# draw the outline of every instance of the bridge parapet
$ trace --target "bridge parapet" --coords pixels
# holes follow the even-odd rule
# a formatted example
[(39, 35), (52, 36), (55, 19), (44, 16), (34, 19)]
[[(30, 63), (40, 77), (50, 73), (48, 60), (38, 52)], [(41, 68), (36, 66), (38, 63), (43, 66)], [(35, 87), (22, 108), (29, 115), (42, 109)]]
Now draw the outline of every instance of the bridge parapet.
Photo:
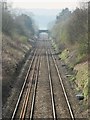
[(49, 33), (49, 30), (39, 30), (38, 32), (39, 34), (45, 32), (45, 33)]

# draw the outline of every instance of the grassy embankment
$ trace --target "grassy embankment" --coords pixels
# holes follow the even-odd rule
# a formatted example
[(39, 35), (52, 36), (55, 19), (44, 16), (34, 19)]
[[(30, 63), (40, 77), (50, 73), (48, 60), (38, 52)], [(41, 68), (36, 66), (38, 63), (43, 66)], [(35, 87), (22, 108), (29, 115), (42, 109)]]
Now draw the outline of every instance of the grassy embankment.
[(79, 93), (81, 91), (85, 98), (84, 100), (87, 101), (88, 95), (88, 89), (90, 89), (88, 85), (88, 54), (87, 56), (88, 48), (88, 34), (87, 14), (87, 8), (77, 8), (72, 12), (67, 8), (65, 9), (63, 9), (56, 18), (56, 22), (51, 31), (51, 35), (53, 40), (52, 43), (53, 48), (59, 53), (60, 51), (59, 58), (62, 60), (67, 64), (68, 68), (72, 70), (74, 74), (72, 74), (69, 78), (70, 81), (74, 82), (76, 86), (75, 86)]
[(9, 12), (8, 9), (4, 9), (3, 7), (2, 12), (2, 74), (3, 80), (2, 78), (3, 85), (2, 83), (3, 97), (3, 102), (6, 102), (7, 97), (11, 94), (9, 93), (16, 81), (16, 77), (19, 75), (20, 71), (24, 64), (27, 58), (30, 53), (32, 47), (30, 42), (29, 39), (33, 39), (34, 35), (34, 25), (33, 21), (31, 17), (24, 14), (18, 15), (12, 14), (10, 10)]
[[(57, 56), (62, 60), (63, 60), (68, 67), (68, 69), (73, 69), (71, 70), (75, 71), (75, 74), (71, 74), (71, 76), (69, 78), (70, 81), (75, 83), (76, 90), (79, 92), (83, 92), (81, 93), (83, 94), (85, 98), (84, 100), (87, 101), (88, 97), (88, 61), (83, 59), (85, 59), (85, 58), (84, 56), (80, 56), (80, 54), (78, 54), (76, 49), (70, 50), (70, 48), (68, 49), (69, 48), (65, 49)], [(54, 49), (54, 50), (58, 52), (57, 49), (58, 51), (57, 44), (56, 46), (55, 42), (52, 41), (52, 45)]]
[[(11, 37), (4, 34), (3, 33), (2, 39), (3, 39), (2, 43), (3, 41), (2, 58), (2, 70), (3, 82), (2, 86), (3, 84), (2, 88), (3, 86), (3, 99), (5, 99), (6, 100), (4, 96), (8, 96), (7, 97), (9, 96), (9, 92), (10, 90), (13, 86), (16, 81), (16, 77), (18, 76), (21, 69), (24, 63), (29, 52), (31, 48), (31, 46), (29, 42), (26, 38), (22, 36), (18, 36), (14, 37), (15, 41), (14, 39), (13, 41)], [(4, 103), (4, 100), (3, 101)]]

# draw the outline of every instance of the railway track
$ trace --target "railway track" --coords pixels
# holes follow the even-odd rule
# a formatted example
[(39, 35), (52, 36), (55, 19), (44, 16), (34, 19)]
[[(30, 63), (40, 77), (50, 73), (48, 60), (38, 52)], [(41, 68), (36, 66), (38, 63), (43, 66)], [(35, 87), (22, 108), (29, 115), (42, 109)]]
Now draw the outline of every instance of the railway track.
[[(13, 113), (12, 116), (11, 120), (13, 120), (17, 118), (23, 119), (24, 117), (25, 119), (25, 115), (27, 110), (28, 102), (30, 98), (30, 93), (31, 93), (34, 86), (35, 86), (36, 89), (36, 82), (38, 78), (38, 70), (37, 66), (40, 66), (38, 65), (38, 61), (40, 61), (39, 57), (40, 59), (40, 54), (36, 52), (38, 51), (36, 49), (32, 58), (31, 63), (28, 70), (27, 74), (25, 78), (25, 81), (24, 82), (19, 96), (17, 102)], [(35, 85), (33, 82), (34, 78), (35, 80)]]
[(46, 52), (47, 59), (48, 71), (48, 76), (50, 84), (50, 88), (51, 96), (52, 108), (52, 114), (54, 119), (56, 120), (57, 116), (56, 115), (56, 111), (55, 102), (54, 95), (53, 86), (51, 72), (50, 67), (50, 63), (47, 51)]
[[(64, 104), (63, 103), (63, 100), (64, 102), (65, 100), (64, 105), (62, 105), (64, 109), (63, 108), (63, 112), (65, 109), (65, 117), (67, 113), (67, 118), (72, 119), (70, 120), (75, 120), (74, 114), (70, 103), (69, 100), (68, 95), (67, 97), (67, 93), (64, 86), (63, 81), (60, 74), (56, 61), (54, 56), (51, 50), (48, 50), (48, 55), (46, 56), (49, 56), (48, 59), (49, 77), (50, 75), (49, 79), (51, 79), (51, 83), (52, 91), (53, 92), (52, 95), (51, 96), (53, 97), (53, 101), (54, 111), (53, 115), (55, 115), (54, 119), (55, 117), (55, 119), (60, 118), (61, 118), (62, 114), (61, 112), (60, 114), (60, 111), (58, 107), (55, 107), (58, 105), (59, 107), (59, 104)], [(55, 68), (55, 70), (54, 72), (56, 72), (56, 76), (59, 78), (57, 78), (59, 81), (55, 81), (55, 79), (53, 79), (52, 69), (53, 69), (54, 69), (54, 68), (52, 68), (51, 68), (50, 62), (52, 61), (52, 63), (53, 67), (56, 67)], [(56, 92), (58, 91), (58, 94), (59, 95), (56, 95), (57, 93), (55, 93), (54, 94), (56, 88), (58, 90)], [(60, 102), (58, 99), (62, 99), (59, 97), (64, 97), (63, 98), (61, 103)], [(58, 83), (56, 87), (54, 90), (54, 88), (54, 87), (56, 83), (57, 82)], [(55, 95), (57, 98), (57, 101), (56, 99), (55, 101), (56, 97), (55, 99)], [(60, 94), (62, 95), (60, 96), (59, 96)], [(58, 89), (59, 90), (60, 90), (59, 92)], [(62, 94), (60, 93), (62, 92)], [(51, 60), (50, 59), (51, 57)]]
[[(63, 115), (66, 114), (67, 114), (68, 118), (70, 118), (70, 120), (75, 120), (74, 114), (70, 103), (68, 98), (67, 93), (64, 86), (63, 81), (60, 74), (55, 58), (51, 50), (49, 49), (47, 50), (46, 46), (44, 49), (44, 55), (47, 62), (46, 68), (47, 68), (48, 81), (49, 87), (48, 89), (50, 89), (50, 94), (51, 104), (49, 104), (52, 110), (50, 111), (53, 119), (56, 120), (59, 118), (62, 118), (62, 114), (61, 110), (65, 111)], [(41, 49), (38, 49), (38, 47), (35, 51), (31, 61), (31, 63), (28, 70), (25, 80), (23, 85), (19, 96), (13, 113), (11, 120), (18, 118), (22, 120), (22, 119), (29, 118), (31, 120), (34, 118), (35, 110), (35, 106), (37, 90), (39, 74), (41, 61), (41, 57), (42, 57), (41, 53)], [(55, 82), (55, 77), (56, 75), (56, 80)], [(62, 101), (58, 100), (61, 99)], [(65, 118), (64, 116), (63, 118)], [(55, 73), (55, 76), (54, 75)], [(68, 110), (65, 110), (66, 109)]]
[(30, 119), (31, 120), (33, 119), (34, 105), (35, 105), (36, 93), (38, 81), (39, 72), (40, 62), (40, 55), (39, 57), (37, 67), (37, 73), (35, 77), (35, 82), (34, 89), (33, 93), (31, 106), (30, 115), (29, 117)]
[[(55, 87), (52, 78), (53, 80), (52, 75), (53, 77), (52, 72), (52, 70), (50, 70), (54, 68), (51, 68), (50, 61), (51, 63), (50, 56), (49, 58), (50, 54), (51, 54), (51, 58), (54, 66), (52, 67), (55, 67), (56, 71), (57, 74), (56, 74), (59, 80), (57, 81), (59, 81), (58, 86), (61, 87), (59, 92), (62, 92), (62, 96), (59, 96), (59, 93), (58, 95), (59, 97), (63, 97), (64, 103), (65, 104), (64, 105), (60, 106), (64, 108), (62, 109), (66, 111), (65, 112), (63, 117), (64, 119), (67, 113), (67, 117), (66, 118), (71, 120), (75, 120), (75, 119), (72, 108), (71, 107), (67, 94), (65, 90), (64, 85), (61, 84), (63, 84), (60, 79), (62, 79), (59, 72), (58, 67), (56, 63), (55, 59), (52, 53), (50, 53), (46, 51), (46, 56), (47, 62), (48, 72), (47, 70), (48, 74), (48, 77), (50, 93), (51, 104), (52, 114), (51, 112), (52, 116), (52, 119), (57, 120), (58, 118), (62, 118), (62, 114), (61, 116), (62, 113), (60, 113), (61, 111), (60, 112), (58, 108), (57, 110), (57, 105), (62, 104), (63, 104), (62, 100), (61, 102), (57, 102), (55, 97), (54, 88)], [(33, 115), (34, 113), (36, 111), (33, 111)], [(39, 117), (41, 116), (36, 115)], [(66, 110), (64, 109), (68, 109)]]

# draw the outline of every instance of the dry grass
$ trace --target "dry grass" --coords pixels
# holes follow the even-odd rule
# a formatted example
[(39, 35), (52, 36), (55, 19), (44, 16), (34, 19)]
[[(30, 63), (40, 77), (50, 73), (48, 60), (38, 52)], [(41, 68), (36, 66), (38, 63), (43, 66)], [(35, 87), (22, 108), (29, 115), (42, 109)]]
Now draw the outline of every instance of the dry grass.
[(9, 37), (5, 35), (3, 35), (2, 38), (3, 39), (2, 42), (3, 43), (2, 46), (3, 50), (2, 48), (2, 74), (3, 80), (2, 78), (3, 86), (3, 102), (5, 102), (5, 97), (6, 99), (9, 95), (9, 92), (12, 87), (13, 83), (14, 85), (15, 79), (15, 75), (17, 74), (15, 74), (17, 71), (17, 67), (19, 70), (18, 66), (20, 66), (18, 65), (22, 63), (23, 64), (22, 62), (25, 58), (25, 54), (31, 49), (31, 45), (27, 42), (29, 41), (25, 42), (23, 42), (18, 39), (20, 38), (18, 38), (14, 40), (13, 40)]

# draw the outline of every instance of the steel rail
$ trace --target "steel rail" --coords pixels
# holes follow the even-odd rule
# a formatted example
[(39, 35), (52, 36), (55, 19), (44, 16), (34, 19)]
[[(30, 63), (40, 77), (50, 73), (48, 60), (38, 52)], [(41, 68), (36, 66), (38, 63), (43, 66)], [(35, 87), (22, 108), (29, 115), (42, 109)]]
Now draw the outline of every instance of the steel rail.
[(30, 117), (29, 115), (30, 120), (34, 119), (33, 118), (34, 109), (36, 96), (36, 93), (38, 81), (39, 72), (40, 62), (40, 55), (37, 56), (39, 56), (37, 65), (37, 69), (35, 79), (34, 91), (33, 92), (32, 100), (30, 112)]
[(32, 69), (32, 64), (33, 64), (36, 53), (37, 49), (36, 49), (34, 53), (34, 55), (32, 59), (27, 73), (22, 87), (21, 90), (21, 91), (18, 98), (17, 103), (16, 103), (14, 111), (12, 115), (11, 120), (13, 120), (15, 117), (16, 113), (18, 109), (19, 104), (21, 100), (24, 89), (28, 78), (30, 73), (31, 67)]
[(30, 95), (30, 94), (32, 87), (32, 82), (34, 77), (35, 69), (37, 61), (37, 57), (36, 56), (35, 63), (34, 64), (32, 73), (30, 79), (27, 90), (26, 89), (26, 93), (24, 99), (24, 100), (20, 114), (20, 117), (19, 117), (21, 120), (25, 118), (25, 115), (28, 103)]
[(60, 75), (59, 69), (57, 65), (56, 61), (51, 51), (50, 49), (50, 51), (51, 55), (56, 69), (58, 75), (59, 81), (61, 85), (64, 95), (64, 96), (66, 100), (67, 105), (69, 110), (70, 115), (72, 120), (75, 120), (74, 114), (70, 103), (65, 89), (62, 78), (61, 77), (61, 73)]
[(55, 120), (57, 119), (56, 111), (55, 104), (54, 95), (53, 90), (53, 86), (51, 74), (50, 66), (49, 57), (47, 51), (46, 52), (47, 59), (48, 69), (48, 74), (50, 85), (51, 98), (52, 106), (53, 118)]

